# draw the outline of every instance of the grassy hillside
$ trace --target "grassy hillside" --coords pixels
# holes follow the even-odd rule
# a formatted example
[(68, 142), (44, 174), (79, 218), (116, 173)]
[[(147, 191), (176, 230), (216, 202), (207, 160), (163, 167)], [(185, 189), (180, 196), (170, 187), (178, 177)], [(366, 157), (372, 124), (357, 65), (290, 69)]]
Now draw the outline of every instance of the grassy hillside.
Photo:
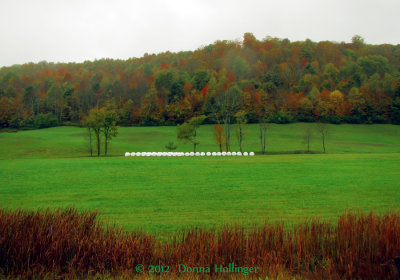
[[(121, 128), (119, 137), (112, 141), (111, 153), (113, 157), (87, 158), (85, 129), (68, 127), (0, 134), (0, 207), (33, 209), (49, 207), (53, 208), (71, 206), (81, 209), (97, 209), (103, 218), (127, 229), (142, 228), (148, 232), (163, 234), (191, 225), (219, 225), (227, 223), (242, 223), (246, 225), (263, 222), (267, 218), (271, 221), (283, 220), (290, 223), (306, 217), (317, 216), (324, 218), (334, 218), (346, 210), (377, 211), (398, 210), (400, 203), (398, 162), (400, 158), (400, 127), (389, 125), (365, 126), (340, 125), (330, 127), (327, 145), (328, 154), (308, 154), (270, 155), (245, 158), (126, 158), (121, 155), (126, 151), (162, 151), (167, 142), (175, 139), (175, 127), (141, 127)], [(291, 124), (287, 125), (271, 125), (268, 137), (268, 151), (275, 152), (304, 150), (301, 137), (305, 129), (313, 124)], [(199, 132), (201, 136), (199, 151), (217, 151), (217, 146), (213, 143), (212, 126), (202, 126)], [(245, 144), (246, 150), (258, 151), (257, 125), (250, 125), (249, 135)], [(315, 136), (311, 148), (316, 151), (321, 151), (320, 139)], [(180, 144), (178, 150), (191, 151), (192, 146)]]
[[(6, 159), (15, 158), (63, 158), (88, 156), (88, 138), (86, 129), (73, 127), (59, 127), (39, 130), (23, 131), (16, 133), (0, 133), (0, 158)], [(330, 125), (327, 140), (327, 153), (347, 153), (400, 152), (400, 126), (390, 125)], [(170, 140), (176, 142), (176, 127), (120, 127), (119, 136), (111, 141), (110, 155), (121, 155), (127, 151), (166, 151), (165, 146)], [(290, 152), (306, 149), (302, 137), (306, 129), (310, 128), (313, 132), (311, 144), (311, 151), (322, 152), (322, 146), (320, 136), (315, 130), (315, 123), (296, 123), (284, 125), (270, 124), (267, 134), (267, 152)], [(203, 125), (198, 132), (200, 143), (198, 151), (217, 151), (218, 148), (214, 141), (212, 125)], [(244, 149), (250, 151), (260, 151), (258, 124), (247, 125), (247, 131), (244, 143)], [(190, 144), (178, 143), (178, 151), (192, 151), (194, 147)], [(237, 140), (233, 131), (231, 149), (239, 150)]]

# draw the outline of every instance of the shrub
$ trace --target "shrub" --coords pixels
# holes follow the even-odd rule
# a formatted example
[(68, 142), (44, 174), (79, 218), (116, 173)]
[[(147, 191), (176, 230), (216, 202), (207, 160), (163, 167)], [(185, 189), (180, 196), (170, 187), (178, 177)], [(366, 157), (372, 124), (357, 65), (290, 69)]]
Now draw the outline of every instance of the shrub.
[(285, 124), (293, 122), (293, 117), (285, 112), (283, 111), (278, 111), (273, 119), (274, 122), (278, 124)]
[(321, 221), (316, 219), (298, 224), (291, 228), (285, 227), (284, 223), (266, 224), (248, 229), (237, 226), (226, 226), (213, 230), (195, 227), (189, 228), (170, 237), (169, 241), (156, 240), (154, 236), (135, 231), (127, 233), (113, 227), (109, 227), (97, 221), (95, 212), (86, 212), (80, 213), (72, 209), (49, 211), (39, 210), (35, 212), (23, 211), (8, 211), (0, 209), (0, 276), (28, 279), (49, 277), (47, 278), (87, 278), (94, 274), (117, 276), (121, 275), (134, 276), (136, 264), (143, 264), (146, 269), (150, 265), (169, 265), (173, 276), (179, 263), (189, 266), (211, 266), (215, 264), (227, 266), (230, 262), (242, 266), (260, 266), (258, 277), (285, 275), (310, 279), (398, 279), (397, 273), (391, 260), (400, 253), (400, 215), (391, 213), (380, 216), (373, 213), (367, 214), (357, 214), (347, 213), (339, 217), (336, 224)]
[(44, 128), (53, 127), (58, 125), (58, 120), (56, 116), (55, 116), (51, 113), (43, 114), (41, 113), (34, 118), (34, 124), (35, 128)]

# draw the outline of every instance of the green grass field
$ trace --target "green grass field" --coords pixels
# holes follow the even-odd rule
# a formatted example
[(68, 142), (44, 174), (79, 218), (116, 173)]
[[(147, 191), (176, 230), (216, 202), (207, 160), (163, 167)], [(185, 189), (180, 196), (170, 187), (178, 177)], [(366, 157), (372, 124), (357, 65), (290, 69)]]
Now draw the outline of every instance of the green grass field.
[[(111, 142), (111, 157), (92, 158), (88, 157), (86, 130), (81, 128), (65, 127), (0, 134), (0, 207), (34, 209), (39, 208), (75, 207), (79, 209), (97, 209), (104, 219), (128, 229), (141, 228), (145, 231), (162, 235), (190, 225), (218, 226), (224, 224), (237, 223), (248, 225), (265, 221), (284, 221), (289, 224), (308, 217), (318, 216), (325, 219), (333, 219), (346, 210), (354, 210), (383, 212), (387, 210), (400, 210), (400, 126), (386, 125), (332, 125), (329, 129), (327, 144), (327, 154), (276, 154), (243, 158), (126, 158), (122, 155), (127, 151), (165, 151), (164, 145), (169, 141), (176, 141), (176, 127), (140, 127), (120, 128), (120, 135)], [(274, 153), (286, 153), (305, 149), (301, 136), (306, 128), (314, 125), (299, 123), (287, 125), (271, 125), (268, 132), (267, 151)], [(200, 139), (199, 151), (218, 151), (213, 136), (212, 126), (202, 126), (199, 131)], [(249, 125), (247, 138), (244, 144), (246, 151), (259, 151), (257, 125)], [(320, 138), (315, 134), (310, 147), (314, 151), (322, 151)], [(192, 151), (192, 145), (178, 143), (178, 151)], [(232, 138), (232, 147), (238, 151), (237, 140)]]

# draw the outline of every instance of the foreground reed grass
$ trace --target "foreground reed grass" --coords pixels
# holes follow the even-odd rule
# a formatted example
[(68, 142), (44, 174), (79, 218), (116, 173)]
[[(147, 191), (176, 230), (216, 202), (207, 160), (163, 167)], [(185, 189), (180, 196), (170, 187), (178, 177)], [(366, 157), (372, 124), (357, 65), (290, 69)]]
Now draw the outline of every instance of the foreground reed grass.
[[(308, 279), (397, 279), (398, 275), (392, 259), (400, 254), (400, 215), (393, 213), (383, 215), (346, 213), (339, 217), (335, 225), (317, 220), (301, 223), (290, 229), (285, 228), (284, 224), (267, 224), (249, 229), (233, 226), (228, 226), (213, 230), (198, 228), (191, 228), (171, 236), (168, 242), (157, 240), (154, 236), (137, 232), (125, 232), (114, 227), (106, 226), (97, 220), (95, 211), (80, 213), (73, 209), (53, 211), (43, 210), (32, 212), (19, 210), (11, 211), (0, 209), (0, 276), (28, 279), (33, 278), (84, 278), (102, 275), (106, 278), (111, 277), (147, 277), (150, 264), (170, 266), (167, 277), (188, 276), (196, 278), (225, 277), (229, 275), (214, 272), (189, 274), (178, 272), (178, 265), (183, 264), (188, 267), (212, 267), (216, 264), (226, 266), (233, 263), (243, 267), (259, 267), (258, 272), (244, 277), (275, 277), (283, 275)], [(139, 276), (135, 269), (138, 264), (143, 264), (145, 272)], [(232, 275), (235, 279), (243, 276), (237, 273)]]

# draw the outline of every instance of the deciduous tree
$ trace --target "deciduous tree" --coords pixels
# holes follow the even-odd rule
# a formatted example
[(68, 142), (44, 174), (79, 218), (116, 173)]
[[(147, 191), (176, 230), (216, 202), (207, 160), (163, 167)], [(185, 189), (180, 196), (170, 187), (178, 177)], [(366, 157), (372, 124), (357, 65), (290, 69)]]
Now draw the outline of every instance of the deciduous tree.
[(326, 149), (325, 144), (326, 136), (328, 132), (329, 127), (327, 123), (319, 122), (317, 122), (316, 125), (316, 129), (319, 134), (320, 134), (322, 142), (323, 150), (324, 153), (326, 153)]
[(200, 143), (197, 137), (197, 131), (200, 126), (204, 121), (206, 117), (207, 116), (197, 116), (199, 117), (194, 117), (187, 122), (177, 126), (177, 134), (178, 140), (184, 141), (185, 142), (189, 142), (193, 143), (194, 147), (194, 152), (196, 152), (196, 148)]
[(224, 136), (224, 128), (223, 126), (219, 124), (215, 124), (214, 127), (214, 137), (217, 144), (221, 153), (223, 150), (223, 145), (225, 141)]
[(239, 110), (235, 115), (236, 120), (237, 128), (236, 132), (240, 150), (240, 152), (243, 152), (242, 144), (245, 137), (245, 125), (247, 122), (247, 112), (243, 110)]

